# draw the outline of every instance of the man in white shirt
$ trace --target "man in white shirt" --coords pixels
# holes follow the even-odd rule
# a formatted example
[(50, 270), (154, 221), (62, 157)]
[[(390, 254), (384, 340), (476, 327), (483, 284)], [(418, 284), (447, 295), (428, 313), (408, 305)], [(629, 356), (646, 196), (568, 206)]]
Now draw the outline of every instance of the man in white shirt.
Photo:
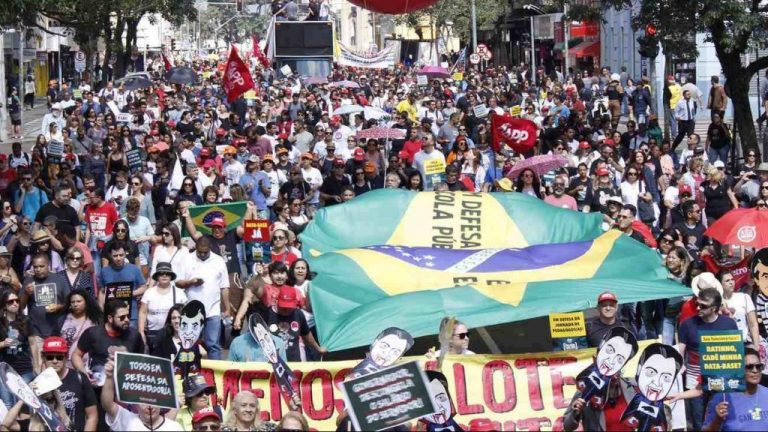
[[(222, 170), (228, 185), (237, 184), (239, 183), (240, 179), (245, 173), (245, 166), (236, 158), (237, 150), (232, 146), (227, 146), (224, 151), (223, 154), (224, 161), (222, 165)], [(251, 158), (255, 157), (258, 161), (258, 155), (250, 155)]]
[(683, 98), (679, 100), (675, 107), (674, 114), (678, 124), (678, 133), (673, 143), (673, 149), (677, 147), (685, 136), (691, 135), (694, 131), (695, 125), (695, 119), (698, 108), (696, 101), (692, 99), (690, 91), (686, 90), (683, 93)]
[(312, 166), (314, 159), (314, 155), (311, 153), (306, 153), (302, 155), (302, 164), (301, 166), (303, 179), (312, 187), (312, 193), (313, 195), (308, 204), (315, 207), (315, 210), (319, 205), (320, 194), (319, 189), (323, 182), (323, 178), (321, 172), (316, 168)]
[[(206, 235), (197, 239), (195, 253), (189, 255), (184, 271), (185, 273), (181, 280), (177, 279), (176, 284), (178, 288), (185, 289), (189, 300), (199, 300), (205, 307), (206, 315), (205, 326), (203, 332), (204, 343), (208, 350), (208, 359), (221, 359), (221, 336), (222, 314), (224, 318), (233, 316), (232, 306), (229, 297), (229, 277), (225, 261), (222, 257), (211, 252), (211, 241)], [(188, 210), (182, 217), (189, 218)], [(224, 312), (222, 312), (222, 303)]]
[[(435, 150), (435, 138), (433, 134), (429, 133), (425, 135), (421, 150), (414, 157), (413, 166), (418, 170), (422, 177), (425, 191), (433, 191), (435, 182), (428, 181), (427, 176), (442, 175), (444, 176), (446, 165), (445, 157), (443, 153)], [(429, 161), (437, 161), (430, 164)]]
[(347, 138), (354, 133), (351, 128), (341, 123), (341, 118), (338, 116), (333, 116), (330, 121), (330, 129), (325, 132), (330, 133), (335, 144), (337, 148), (342, 148), (340, 147), (345, 146)]

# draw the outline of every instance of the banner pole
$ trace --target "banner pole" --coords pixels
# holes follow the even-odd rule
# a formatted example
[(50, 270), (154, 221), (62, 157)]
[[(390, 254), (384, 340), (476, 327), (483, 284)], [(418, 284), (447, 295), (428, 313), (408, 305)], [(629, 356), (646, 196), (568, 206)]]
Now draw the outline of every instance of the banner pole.
[(478, 333), (483, 341), (489, 348), (492, 354), (501, 354), (501, 351), (498, 346), (489, 333), (485, 327), (481, 327), (477, 329)]

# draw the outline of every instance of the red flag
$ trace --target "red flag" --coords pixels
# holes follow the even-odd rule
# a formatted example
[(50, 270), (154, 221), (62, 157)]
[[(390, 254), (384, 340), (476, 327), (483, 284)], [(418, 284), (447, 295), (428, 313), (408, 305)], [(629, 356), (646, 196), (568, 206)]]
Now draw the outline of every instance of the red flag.
[(270, 64), (269, 60), (262, 51), (259, 46), (259, 42), (258, 38), (255, 34), (253, 37), (253, 55), (257, 58), (264, 68), (268, 68)]
[(233, 102), (241, 95), (249, 90), (254, 89), (254, 83), (249, 70), (247, 66), (238, 55), (237, 50), (233, 44), (225, 68), (223, 79), (223, 87), (227, 94), (228, 101)]
[(171, 68), (172, 66), (168, 58), (165, 53), (166, 52), (161, 52), (161, 56), (164, 64), (164, 67), (167, 73)]
[(499, 152), (503, 143), (507, 144), (512, 149), (519, 153), (524, 153), (530, 151), (535, 145), (537, 137), (537, 128), (534, 122), (529, 120), (513, 118), (507, 114), (503, 116), (491, 113), (492, 147), (494, 151)]

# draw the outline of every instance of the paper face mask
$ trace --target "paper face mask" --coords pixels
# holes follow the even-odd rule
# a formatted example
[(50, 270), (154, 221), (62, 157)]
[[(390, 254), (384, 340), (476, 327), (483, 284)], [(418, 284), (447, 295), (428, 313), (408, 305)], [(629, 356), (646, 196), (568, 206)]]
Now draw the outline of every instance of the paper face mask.
[(392, 327), (384, 330), (377, 337), (371, 345), (370, 353), (370, 357), (376, 365), (382, 368), (392, 365), (396, 361), (413, 345), (413, 340), (410, 334), (399, 328)]
[(595, 363), (601, 374), (605, 376), (613, 376), (617, 374), (631, 357), (633, 353), (632, 345), (620, 336), (616, 336), (609, 339), (604, 342), (598, 352)]
[(203, 330), (206, 317), (204, 306), (199, 300), (193, 300), (184, 305), (181, 311), (179, 334), (181, 341), (182, 349), (189, 350), (198, 341)]
[(606, 402), (611, 380), (620, 374), (622, 367), (636, 354), (638, 347), (636, 338), (630, 331), (623, 327), (613, 327), (605, 334), (598, 350), (594, 363), (582, 371), (577, 377), (577, 387), (583, 399), (593, 407), (599, 409), (603, 407)]
[(454, 412), (452, 402), (448, 388), (448, 383), (445, 375), (440, 372), (431, 370), (426, 372), (428, 383), (436, 405), (437, 411), (430, 415), (422, 417), (419, 421), (426, 424), (426, 432), (443, 432), (447, 431), (456, 432), (464, 431), (461, 427), (454, 419)]

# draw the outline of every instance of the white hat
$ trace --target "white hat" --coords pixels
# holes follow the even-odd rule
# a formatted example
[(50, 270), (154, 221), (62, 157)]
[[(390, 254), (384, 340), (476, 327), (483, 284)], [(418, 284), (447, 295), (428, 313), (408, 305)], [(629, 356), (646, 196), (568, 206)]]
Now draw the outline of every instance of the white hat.
[(722, 285), (713, 273), (709, 272), (704, 272), (693, 278), (691, 285), (692, 290), (694, 294), (697, 298), (701, 289), (711, 288), (715, 288), (719, 292), (722, 297), (723, 293), (723, 289)]
[(611, 81), (620, 81), (620, 75), (616, 73), (615, 73), (610, 76)]
[(725, 166), (724, 162), (721, 160), (719, 159), (713, 163), (713, 166), (716, 168), (724, 168)]
[(51, 108), (53, 110), (60, 110), (62, 109), (60, 103), (54, 103)]

